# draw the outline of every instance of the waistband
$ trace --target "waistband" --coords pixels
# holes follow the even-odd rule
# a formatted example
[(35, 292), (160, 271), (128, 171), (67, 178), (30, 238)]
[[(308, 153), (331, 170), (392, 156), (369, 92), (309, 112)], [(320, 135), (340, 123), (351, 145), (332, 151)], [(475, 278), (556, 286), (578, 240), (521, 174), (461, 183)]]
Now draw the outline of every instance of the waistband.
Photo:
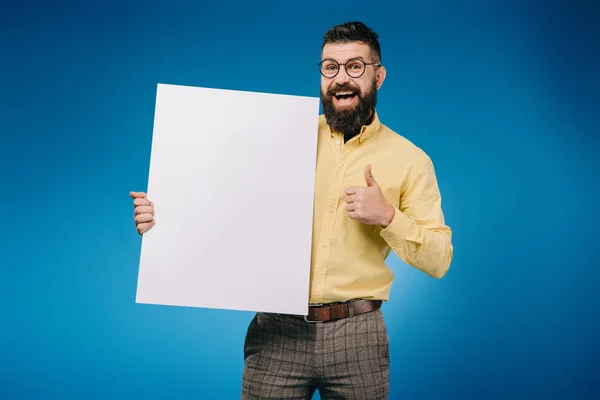
[(334, 321), (351, 317), (378, 310), (382, 304), (382, 300), (355, 299), (344, 302), (338, 302), (325, 304), (313, 305), (309, 306), (308, 315), (293, 315), (293, 317), (304, 319), (307, 322), (327, 322)]

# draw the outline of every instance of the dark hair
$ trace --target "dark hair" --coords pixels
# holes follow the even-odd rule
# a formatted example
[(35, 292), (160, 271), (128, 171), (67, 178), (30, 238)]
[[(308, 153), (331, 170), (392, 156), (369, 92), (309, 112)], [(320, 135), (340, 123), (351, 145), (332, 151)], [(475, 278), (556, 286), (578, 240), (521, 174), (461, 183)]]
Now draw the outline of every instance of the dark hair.
[(352, 42), (362, 42), (370, 46), (371, 50), (375, 54), (377, 58), (376, 62), (381, 62), (381, 54), (380, 45), (378, 39), (378, 34), (361, 22), (347, 22), (333, 27), (325, 33), (322, 48), (322, 50), (327, 43)]

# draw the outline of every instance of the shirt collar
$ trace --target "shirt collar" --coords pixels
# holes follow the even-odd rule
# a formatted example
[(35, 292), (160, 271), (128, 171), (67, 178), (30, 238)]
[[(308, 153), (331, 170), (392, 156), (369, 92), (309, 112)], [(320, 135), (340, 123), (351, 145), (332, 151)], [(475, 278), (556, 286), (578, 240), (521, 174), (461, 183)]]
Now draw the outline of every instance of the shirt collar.
[[(371, 121), (368, 125), (364, 125), (361, 129), (360, 133), (355, 136), (350, 140), (357, 140), (359, 143), (364, 141), (372, 136), (380, 130), (381, 124), (376, 111), (374, 111), (373, 117)], [(342, 134), (338, 132), (335, 132), (330, 129), (329, 128), (331, 137), (332, 138), (337, 135), (342, 136)]]

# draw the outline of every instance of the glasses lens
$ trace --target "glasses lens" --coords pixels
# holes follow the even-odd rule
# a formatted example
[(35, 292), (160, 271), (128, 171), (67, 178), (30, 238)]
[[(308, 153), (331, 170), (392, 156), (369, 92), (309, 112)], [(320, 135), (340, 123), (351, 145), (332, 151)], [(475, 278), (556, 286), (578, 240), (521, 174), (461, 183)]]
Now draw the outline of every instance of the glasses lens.
[(346, 70), (349, 76), (356, 77), (357, 77), (361, 76), (364, 72), (365, 68), (365, 64), (362, 61), (358, 60), (354, 60), (356, 61), (351, 61), (346, 64)]
[(326, 60), (321, 63), (321, 72), (324, 76), (328, 77), (332, 77), (336, 75), (337, 74), (339, 69), (339, 65), (335, 61), (331, 60)]

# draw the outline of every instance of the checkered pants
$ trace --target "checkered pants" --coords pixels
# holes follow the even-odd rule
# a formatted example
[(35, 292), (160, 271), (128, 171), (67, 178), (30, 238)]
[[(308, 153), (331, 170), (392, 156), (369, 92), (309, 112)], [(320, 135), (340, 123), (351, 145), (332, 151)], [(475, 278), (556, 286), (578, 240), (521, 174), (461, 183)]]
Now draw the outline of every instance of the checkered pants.
[(309, 323), (295, 317), (275, 314), (257, 313), (249, 326), (244, 347), (244, 355), (245, 361), (242, 382), (242, 399), (311, 399), (317, 388), (322, 399), (351, 399), (370, 400), (387, 399), (389, 391), (389, 340), (381, 309), (372, 312), (337, 321), (321, 323)]

